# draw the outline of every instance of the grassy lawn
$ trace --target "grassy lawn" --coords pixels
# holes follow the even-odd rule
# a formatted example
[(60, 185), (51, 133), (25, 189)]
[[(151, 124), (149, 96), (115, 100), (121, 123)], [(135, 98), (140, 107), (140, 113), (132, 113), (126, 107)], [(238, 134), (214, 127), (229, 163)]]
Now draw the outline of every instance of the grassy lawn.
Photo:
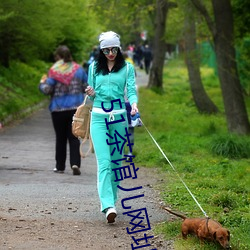
[[(182, 60), (173, 60), (168, 63), (164, 70), (164, 93), (160, 94), (144, 87), (139, 90), (140, 101), (139, 106), (142, 120), (172, 164), (172, 167), (158, 149), (144, 127), (135, 128), (135, 143), (134, 152), (136, 156), (135, 161), (138, 166), (144, 166), (158, 168), (162, 177), (162, 182), (157, 185), (164, 203), (176, 211), (180, 211), (190, 217), (203, 217), (203, 214), (181, 181), (181, 178), (186, 184), (207, 214), (211, 218), (218, 221), (231, 232), (231, 247), (236, 250), (250, 249), (250, 218), (249, 207), (250, 199), (249, 195), (250, 181), (250, 137), (242, 137), (228, 134), (221, 93), (218, 80), (211, 68), (202, 67), (201, 72), (204, 86), (212, 101), (218, 106), (220, 113), (216, 115), (203, 115), (198, 113), (193, 101), (189, 86), (186, 68)], [(165, 239), (175, 239), (175, 246), (176, 250), (197, 249), (220, 249), (212, 243), (201, 246), (198, 240), (192, 236), (187, 242), (179, 238), (180, 232), (181, 219), (177, 218), (173, 221), (160, 224), (155, 229), (155, 234), (164, 234)], [(248, 96), (247, 105), (250, 114), (250, 101)]]
[(39, 82), (41, 78), (42, 74), (46, 73), (48, 69), (48, 65), (42, 62), (38, 61), (34, 62), (29, 65), (19, 62), (12, 61), (9, 69), (3, 68), (5, 67), (0, 67), (0, 122), (4, 122), (6, 118), (11, 115), (16, 118), (22, 117), (21, 112), (27, 109), (31, 109), (32, 108), (46, 98), (44, 95), (39, 92), (38, 87)]

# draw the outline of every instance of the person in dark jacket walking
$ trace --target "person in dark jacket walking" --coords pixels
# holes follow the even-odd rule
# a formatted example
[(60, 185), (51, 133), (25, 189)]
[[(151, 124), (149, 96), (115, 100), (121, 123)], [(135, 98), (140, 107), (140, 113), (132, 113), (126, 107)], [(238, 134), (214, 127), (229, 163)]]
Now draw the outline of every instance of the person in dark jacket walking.
[(143, 54), (144, 60), (144, 65), (146, 74), (150, 73), (149, 72), (150, 67), (153, 56), (152, 57), (152, 52), (148, 45), (146, 43)]

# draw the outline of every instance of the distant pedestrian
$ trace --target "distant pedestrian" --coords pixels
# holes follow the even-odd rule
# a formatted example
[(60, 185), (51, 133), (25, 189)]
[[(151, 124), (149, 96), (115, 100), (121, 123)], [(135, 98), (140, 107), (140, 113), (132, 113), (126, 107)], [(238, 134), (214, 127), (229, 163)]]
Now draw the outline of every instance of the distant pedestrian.
[(98, 46), (94, 46), (91, 52), (90, 53), (89, 58), (87, 62), (87, 71), (89, 66), (93, 61), (94, 61), (96, 60), (99, 54), (99, 50)]
[(143, 69), (143, 61), (142, 63), (143, 55), (143, 47), (140, 45), (139, 45), (135, 47), (134, 54), (134, 61), (137, 66), (141, 69)]
[(150, 73), (149, 72), (150, 66), (151, 66), (151, 62), (153, 58), (152, 52), (148, 45), (146, 43), (143, 53), (144, 61), (144, 65), (146, 74)]
[(72, 133), (72, 118), (77, 108), (84, 101), (84, 85), (86, 88), (87, 78), (87, 74), (80, 65), (73, 61), (70, 51), (67, 46), (60, 46), (56, 49), (54, 57), (56, 61), (49, 71), (48, 76), (44, 76), (41, 80), (39, 87), (40, 91), (46, 95), (50, 95), (51, 97), (49, 108), (51, 115), (56, 137), (56, 150), (55, 155), (56, 165), (53, 172), (60, 173), (64, 173), (66, 166), (67, 146), (67, 142), (69, 142), (69, 149), (70, 165), (73, 171), (73, 175), (79, 175), (81, 174), (80, 170), (81, 160), (79, 149), (80, 143), (78, 139)]

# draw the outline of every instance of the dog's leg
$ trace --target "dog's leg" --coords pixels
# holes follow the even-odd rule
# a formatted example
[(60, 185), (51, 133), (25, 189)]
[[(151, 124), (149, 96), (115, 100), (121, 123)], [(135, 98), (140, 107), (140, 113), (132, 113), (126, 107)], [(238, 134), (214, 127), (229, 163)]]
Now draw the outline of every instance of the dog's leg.
[(182, 238), (186, 240), (187, 238), (187, 233), (183, 231), (182, 232)]

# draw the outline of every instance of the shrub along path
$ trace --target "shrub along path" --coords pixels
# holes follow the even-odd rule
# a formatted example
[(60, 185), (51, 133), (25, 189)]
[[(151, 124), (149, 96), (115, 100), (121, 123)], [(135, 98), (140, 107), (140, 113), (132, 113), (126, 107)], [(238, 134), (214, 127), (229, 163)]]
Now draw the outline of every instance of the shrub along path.
[[(94, 153), (82, 160), (82, 176), (73, 176), (68, 164), (64, 174), (53, 173), (54, 163), (54, 134), (51, 122), (49, 111), (45, 108), (39, 110), (31, 116), (12, 126), (0, 130), (0, 228), (1, 232), (0, 239), (0, 249), (51, 249), (55, 250), (70, 249), (74, 250), (91, 249), (131, 249), (132, 237), (141, 238), (144, 232), (129, 235), (125, 229), (132, 228), (130, 224), (131, 219), (122, 213), (128, 211), (122, 208), (120, 201), (117, 203), (118, 215), (115, 225), (108, 225), (104, 215), (99, 212), (99, 201), (96, 186), (96, 162)], [(159, 183), (161, 178), (156, 170), (139, 167), (138, 178), (133, 180), (129, 179), (120, 183), (127, 188), (142, 186), (141, 190), (126, 192), (120, 192), (120, 199), (137, 195), (144, 194), (144, 197), (125, 202), (125, 205), (130, 206), (134, 209), (147, 208), (148, 216), (152, 228), (157, 223), (167, 220), (168, 216), (160, 207), (160, 201), (158, 192), (154, 187)], [(145, 232), (149, 235), (154, 235), (154, 239), (149, 240), (152, 245), (158, 249), (172, 249), (171, 242), (164, 241), (159, 237), (149, 230)], [(140, 72), (142, 81), (146, 80), (146, 76)], [(151, 249), (154, 247), (146, 247), (145, 249)]]

